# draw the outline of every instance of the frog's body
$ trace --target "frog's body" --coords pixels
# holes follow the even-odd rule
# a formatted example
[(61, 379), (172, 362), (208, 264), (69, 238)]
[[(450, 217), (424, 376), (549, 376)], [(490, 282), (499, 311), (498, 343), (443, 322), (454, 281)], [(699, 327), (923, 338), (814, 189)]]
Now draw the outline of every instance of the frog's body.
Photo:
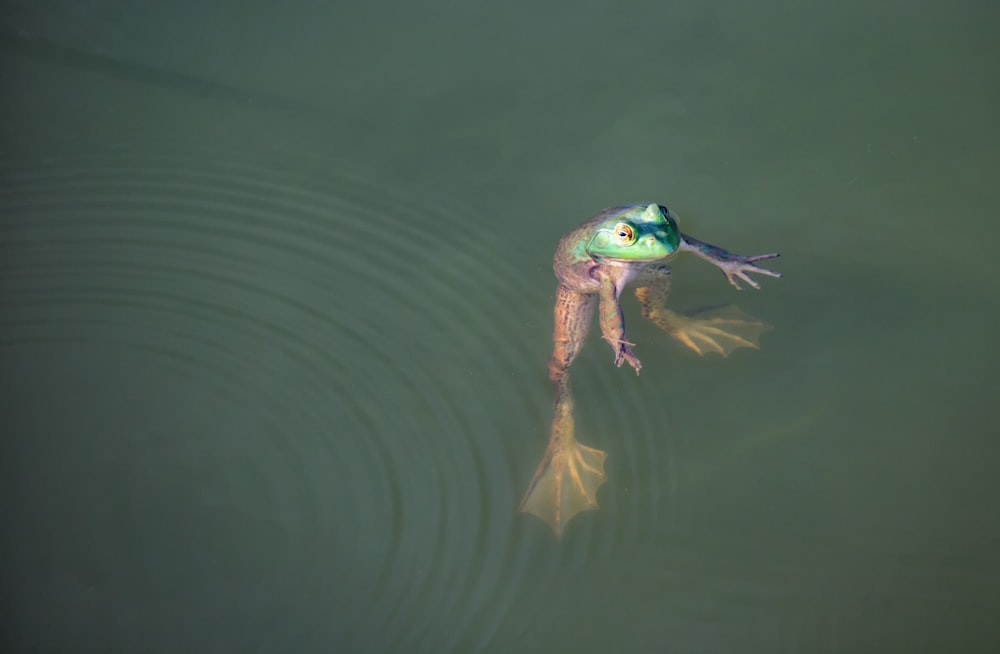
[(758, 347), (758, 337), (770, 327), (733, 308), (703, 312), (690, 317), (667, 310), (665, 304), (670, 292), (670, 269), (665, 262), (679, 251), (688, 251), (720, 268), (732, 285), (740, 289), (737, 279), (760, 288), (746, 273), (758, 273), (780, 278), (778, 273), (758, 267), (752, 262), (778, 257), (778, 253), (752, 256), (737, 255), (680, 233), (674, 216), (664, 206), (640, 204), (606, 209), (565, 235), (559, 242), (552, 265), (559, 282), (555, 306), (554, 350), (548, 365), (554, 396), (554, 418), (548, 447), (521, 504), (521, 510), (535, 514), (550, 524), (558, 537), (569, 520), (579, 511), (598, 508), (596, 493), (605, 480), (603, 469), (605, 452), (581, 445), (575, 440), (568, 370), (586, 336), (596, 306), (602, 335), (615, 352), (615, 364), (629, 363), (638, 375), (641, 365), (626, 339), (619, 297), (626, 285), (633, 283), (644, 316), (699, 354), (714, 351), (726, 356), (737, 347)]

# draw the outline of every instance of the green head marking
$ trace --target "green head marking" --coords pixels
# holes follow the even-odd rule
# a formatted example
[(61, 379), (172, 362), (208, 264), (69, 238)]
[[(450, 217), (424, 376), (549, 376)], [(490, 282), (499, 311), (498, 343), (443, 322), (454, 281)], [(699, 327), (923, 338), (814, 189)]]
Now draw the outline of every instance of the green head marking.
[(631, 206), (612, 216), (598, 226), (596, 232), (586, 248), (589, 255), (605, 258), (628, 261), (652, 261), (669, 257), (677, 251), (680, 241), (680, 234), (676, 221), (666, 208), (655, 204)]

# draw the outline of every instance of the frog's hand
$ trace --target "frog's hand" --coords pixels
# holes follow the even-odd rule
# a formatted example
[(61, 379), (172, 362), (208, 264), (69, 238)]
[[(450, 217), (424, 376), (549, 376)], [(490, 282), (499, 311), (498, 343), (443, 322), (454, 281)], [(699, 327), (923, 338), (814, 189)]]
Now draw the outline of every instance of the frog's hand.
[(759, 321), (733, 305), (720, 308), (711, 308), (683, 314), (664, 309), (655, 312), (649, 316), (655, 323), (685, 345), (700, 355), (710, 352), (716, 352), (727, 357), (731, 352), (742, 347), (760, 349), (759, 339), (763, 333), (772, 329), (770, 325)]
[(561, 538), (565, 526), (578, 512), (600, 508), (596, 499), (597, 491), (606, 479), (604, 471), (605, 452), (579, 444), (572, 435), (560, 437), (555, 433), (551, 442), (520, 505), (520, 511), (534, 514), (549, 524), (557, 538)]

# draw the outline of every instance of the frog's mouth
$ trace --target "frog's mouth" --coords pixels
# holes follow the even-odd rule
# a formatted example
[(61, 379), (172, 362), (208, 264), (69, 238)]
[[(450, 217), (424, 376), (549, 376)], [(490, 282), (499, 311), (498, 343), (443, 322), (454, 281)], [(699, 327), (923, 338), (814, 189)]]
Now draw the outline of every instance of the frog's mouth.
[(592, 254), (591, 256), (596, 260), (602, 262), (622, 264), (629, 264), (652, 263), (671, 259), (677, 254), (677, 250), (667, 252), (661, 252), (657, 253), (651, 252), (645, 254), (638, 251), (631, 252), (629, 256), (615, 256), (604, 254)]

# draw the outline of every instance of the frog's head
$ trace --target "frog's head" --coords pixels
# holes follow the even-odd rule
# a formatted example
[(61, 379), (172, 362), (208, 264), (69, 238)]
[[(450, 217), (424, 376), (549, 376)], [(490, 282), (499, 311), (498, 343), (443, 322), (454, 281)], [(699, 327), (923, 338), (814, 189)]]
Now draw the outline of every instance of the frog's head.
[(627, 261), (652, 261), (666, 258), (674, 254), (678, 249), (680, 241), (680, 233), (675, 219), (666, 207), (655, 204), (629, 206), (611, 215), (598, 226), (593, 237), (587, 246), (587, 253), (596, 257)]

